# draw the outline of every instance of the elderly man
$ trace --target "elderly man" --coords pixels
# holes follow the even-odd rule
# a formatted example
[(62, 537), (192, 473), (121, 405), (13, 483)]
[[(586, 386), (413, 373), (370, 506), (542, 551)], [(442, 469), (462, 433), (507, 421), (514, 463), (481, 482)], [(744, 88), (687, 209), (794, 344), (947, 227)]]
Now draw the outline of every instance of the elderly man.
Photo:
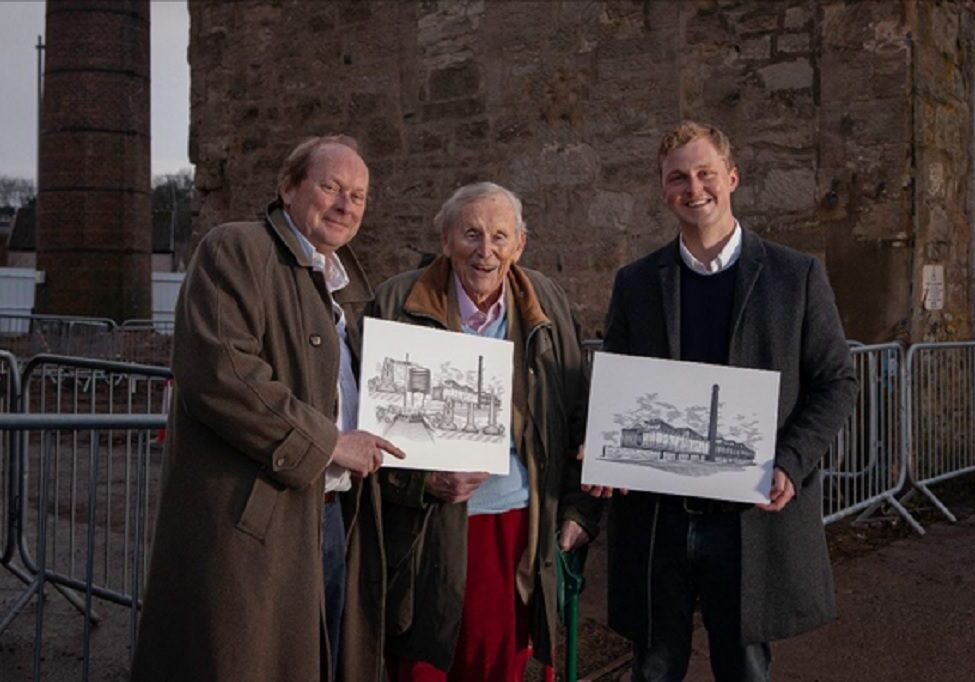
[[(344, 631), (353, 680), (382, 680), (381, 626), (383, 577), (377, 486), (362, 486), (362, 478), (379, 468), (383, 451), (403, 455), (384, 439), (355, 429), (357, 392), (353, 369), (359, 344), (357, 320), (372, 294), (349, 244), (358, 231), (367, 201), (369, 174), (350, 137), (308, 139), (292, 151), (279, 174), (278, 199), (269, 205), (263, 222), (226, 223), (209, 231), (197, 248), (177, 305), (173, 365), (176, 389), (170, 420), (167, 457), (141, 628), (133, 665), (133, 680), (332, 680), (343, 597), (346, 534), (336, 493), (344, 491), (345, 521), (357, 518), (356, 531), (349, 539), (349, 588)], [(377, 566), (371, 575), (359, 566)], [(363, 562), (360, 553), (375, 553)]]
[(557, 622), (555, 584), (556, 528), (561, 523), (561, 548), (568, 549), (585, 543), (596, 532), (593, 501), (580, 492), (576, 452), (583, 438), (586, 386), (579, 344), (569, 303), (562, 289), (540, 273), (516, 266), (527, 241), (519, 198), (496, 184), (484, 182), (461, 187), (445, 204), (433, 222), (441, 232), (443, 255), (424, 269), (398, 275), (376, 289), (376, 315), (391, 320), (514, 341), (514, 375), (509, 476), (384, 470), (381, 476), (384, 503), (383, 516), (389, 577), (387, 604), (387, 654), (393, 682), (447, 680), (507, 682), (522, 679), (531, 643), (535, 656), (546, 663), (552, 659)]
[[(739, 224), (732, 212), (731, 197), (740, 182), (727, 137), (718, 129), (686, 121), (663, 139), (658, 157), (664, 202), (679, 221), (680, 236), (665, 247), (621, 269), (614, 284), (603, 348), (611, 352), (780, 371), (778, 427), (770, 503), (753, 506), (636, 492), (613, 498), (609, 521), (609, 625), (634, 642), (633, 681), (683, 680), (691, 652), (692, 614), (698, 599), (709, 638), (711, 668), (717, 680), (769, 680), (770, 640), (788, 637), (827, 622), (835, 613), (830, 566), (820, 515), (821, 491), (818, 462), (853, 406), (856, 382), (833, 296), (821, 264), (815, 258), (763, 240)], [(611, 495), (611, 489), (594, 488), (593, 495)]]

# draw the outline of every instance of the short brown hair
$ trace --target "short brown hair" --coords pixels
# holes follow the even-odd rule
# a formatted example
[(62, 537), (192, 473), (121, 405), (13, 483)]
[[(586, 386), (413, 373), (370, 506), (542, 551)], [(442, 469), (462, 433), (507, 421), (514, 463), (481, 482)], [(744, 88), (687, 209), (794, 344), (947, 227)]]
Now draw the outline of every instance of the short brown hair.
[(288, 155), (284, 161), (278, 173), (278, 192), (287, 187), (296, 187), (305, 179), (312, 162), (312, 157), (319, 147), (329, 144), (338, 144), (346, 146), (358, 153), (358, 144), (354, 137), (342, 134), (309, 137), (298, 144)]
[(663, 137), (658, 152), (658, 171), (662, 173), (663, 162), (669, 153), (699, 138), (706, 138), (712, 143), (721, 156), (725, 159), (728, 170), (735, 168), (730, 140), (721, 130), (716, 127), (706, 124), (701, 124), (691, 120), (686, 120), (681, 122), (677, 128)]

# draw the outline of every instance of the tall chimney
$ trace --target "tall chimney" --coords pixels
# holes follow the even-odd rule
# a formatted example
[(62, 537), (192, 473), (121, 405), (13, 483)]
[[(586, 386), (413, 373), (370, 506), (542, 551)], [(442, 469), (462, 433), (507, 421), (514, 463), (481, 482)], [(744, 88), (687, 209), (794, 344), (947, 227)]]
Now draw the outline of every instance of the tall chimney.
[(480, 407), (482, 401), (483, 383), (483, 356), (479, 356), (478, 359), (477, 391), (477, 403)]
[(149, 0), (47, 0), (45, 72), (39, 156), (38, 268), (46, 272), (46, 283), (38, 288), (38, 312), (126, 319), (151, 316), (151, 265)]
[(719, 385), (713, 384), (712, 391), (708, 438), (708, 453), (706, 457), (706, 461), (715, 461), (718, 417), (719, 395)]

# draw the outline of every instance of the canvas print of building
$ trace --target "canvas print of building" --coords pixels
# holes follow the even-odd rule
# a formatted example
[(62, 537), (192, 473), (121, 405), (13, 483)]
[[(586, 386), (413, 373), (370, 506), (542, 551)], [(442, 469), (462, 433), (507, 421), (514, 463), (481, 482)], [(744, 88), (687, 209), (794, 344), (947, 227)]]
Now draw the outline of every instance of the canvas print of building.
[(512, 351), (511, 342), (366, 318), (365, 323), (359, 413), (359, 427), (385, 437), (406, 452), (408, 458), (403, 461), (387, 458), (385, 464), (402, 468), (454, 471), (482, 471), (506, 474), (508, 465)]
[(767, 501), (774, 455), (779, 374), (772, 372), (599, 353), (595, 354), (582, 482), (656, 492), (747, 502)]

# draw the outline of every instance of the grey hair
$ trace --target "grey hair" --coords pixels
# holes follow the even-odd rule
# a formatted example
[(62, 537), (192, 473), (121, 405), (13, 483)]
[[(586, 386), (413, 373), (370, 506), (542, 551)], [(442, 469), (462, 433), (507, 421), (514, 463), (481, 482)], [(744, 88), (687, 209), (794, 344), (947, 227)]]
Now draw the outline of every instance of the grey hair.
[(469, 184), (458, 188), (445, 202), (433, 220), (434, 225), (443, 235), (453, 225), (461, 209), (471, 202), (498, 194), (505, 196), (510, 202), (514, 210), (518, 231), (526, 235), (528, 231), (522, 215), (522, 202), (519, 197), (509, 190), (493, 182), (484, 181)]

